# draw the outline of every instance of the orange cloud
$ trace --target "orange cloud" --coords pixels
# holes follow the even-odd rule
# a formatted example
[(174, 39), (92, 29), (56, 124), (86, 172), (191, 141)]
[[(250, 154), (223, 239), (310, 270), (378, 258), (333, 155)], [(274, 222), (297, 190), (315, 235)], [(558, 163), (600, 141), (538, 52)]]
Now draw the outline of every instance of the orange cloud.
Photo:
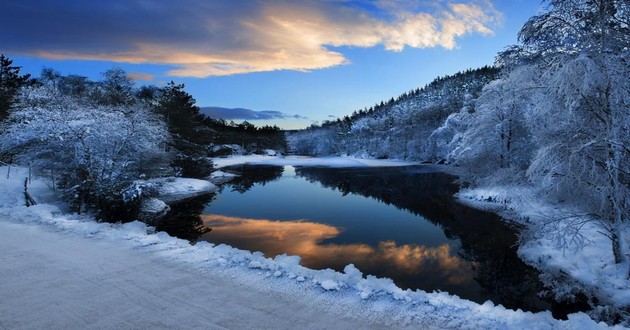
[[(40, 0), (39, 10), (20, 7), (15, 9), (7, 8), (7, 12), (17, 12), (16, 18), (10, 22), (13, 37), (7, 42), (0, 43), (0, 51), (10, 51), (55, 59), (102, 60), (131, 63), (153, 63), (175, 66), (168, 75), (196, 77), (218, 76), (277, 70), (307, 71), (346, 64), (350, 61), (339, 51), (329, 47), (373, 47), (381, 45), (388, 51), (402, 51), (405, 47), (422, 48), (436, 47), (455, 48), (457, 38), (473, 33), (485, 35), (492, 35), (492, 26), (498, 24), (501, 16), (488, 1), (479, 0), (468, 3), (440, 2), (422, 7), (417, 2), (376, 0), (365, 2), (380, 9), (379, 16), (361, 7), (350, 7), (343, 1), (280, 0), (276, 1), (203, 1), (189, 0), (151, 5), (139, 0), (127, 0), (115, 6), (100, 6), (98, 18), (86, 19), (94, 15), (89, 5), (72, 9), (68, 3), (51, 5)], [(38, 29), (16, 26), (25, 22), (36, 22), (45, 19), (48, 28)], [(48, 16), (36, 17), (45, 11), (57, 19), (50, 21)]]
[(130, 72), (132, 73), (128, 73), (128, 77), (131, 79), (135, 81), (139, 80), (146, 81), (153, 81), (155, 77), (154, 75), (146, 73), (136, 72)]
[(328, 267), (332, 264), (340, 268), (353, 262), (361, 270), (386, 267), (393, 273), (415, 276), (425, 273), (438, 274), (452, 284), (458, 284), (471, 280), (470, 264), (452, 253), (449, 245), (445, 244), (432, 248), (408, 244), (399, 246), (394, 242), (380, 242), (376, 248), (365, 244), (322, 244), (324, 240), (336, 237), (341, 233), (340, 229), (329, 225), (304, 221), (278, 221), (263, 219), (250, 219), (217, 215), (203, 215), (204, 225), (214, 228), (211, 232), (201, 237), (215, 243), (226, 243), (252, 251), (263, 251), (269, 258), (284, 253), (301, 256), (303, 266), (319, 269)]

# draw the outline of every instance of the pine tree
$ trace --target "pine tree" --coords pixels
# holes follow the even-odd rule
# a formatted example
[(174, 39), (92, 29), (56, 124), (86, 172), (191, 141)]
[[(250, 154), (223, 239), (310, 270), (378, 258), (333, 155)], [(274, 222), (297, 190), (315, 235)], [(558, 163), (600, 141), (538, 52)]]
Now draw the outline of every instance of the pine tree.
[(181, 175), (192, 177), (204, 177), (210, 174), (212, 167), (211, 162), (207, 160), (207, 147), (212, 140), (213, 132), (210, 128), (206, 120), (205, 116), (201, 114), (194, 98), (184, 90), (184, 84), (176, 84), (171, 81), (167, 86), (162, 89), (156, 111), (163, 116), (173, 140), (173, 147), (177, 152), (177, 156), (173, 165), (181, 169)]
[(0, 55), (0, 121), (3, 121), (7, 117), (11, 110), (15, 106), (17, 97), (21, 88), (31, 83), (30, 74), (20, 75), (20, 71), (21, 67), (12, 66), (13, 61), (1, 54)]

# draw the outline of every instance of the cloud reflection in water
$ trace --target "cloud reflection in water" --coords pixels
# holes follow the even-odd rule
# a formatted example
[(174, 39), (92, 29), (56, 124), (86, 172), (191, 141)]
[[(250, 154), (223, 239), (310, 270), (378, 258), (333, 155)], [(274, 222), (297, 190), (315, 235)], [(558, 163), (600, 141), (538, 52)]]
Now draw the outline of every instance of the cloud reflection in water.
[(398, 245), (392, 241), (380, 242), (376, 247), (361, 243), (343, 244), (323, 243), (324, 240), (340, 236), (341, 229), (329, 225), (302, 220), (282, 221), (263, 219), (251, 219), (218, 215), (202, 215), (204, 224), (213, 228), (213, 231), (202, 236), (201, 240), (207, 240), (215, 244), (223, 243), (252, 251), (260, 251), (270, 258), (283, 253), (301, 256), (303, 266), (318, 269), (327, 268), (342, 269), (346, 265), (352, 263), (365, 273), (375, 274), (379, 276), (390, 276), (394, 274), (403, 280), (398, 285), (405, 287), (416, 287), (409, 282), (422, 281), (424, 290), (439, 289), (445, 282), (452, 285), (460, 285), (473, 281), (470, 267), (474, 265), (454, 254), (450, 245), (446, 244), (431, 248), (413, 244)]

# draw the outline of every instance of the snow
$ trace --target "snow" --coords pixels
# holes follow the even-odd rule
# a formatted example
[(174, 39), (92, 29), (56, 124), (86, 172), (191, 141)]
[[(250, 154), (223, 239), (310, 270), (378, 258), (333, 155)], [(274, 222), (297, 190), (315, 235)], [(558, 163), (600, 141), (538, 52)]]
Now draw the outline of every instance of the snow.
[(156, 188), (158, 192), (157, 198), (167, 204), (171, 204), (190, 198), (216, 191), (217, 187), (212, 183), (206, 180), (195, 179), (191, 178), (169, 177), (167, 178), (161, 178), (142, 181), (137, 181), (136, 183), (142, 186), (150, 185)]
[[(460, 201), (474, 207), (498, 213), (509, 219), (513, 219), (530, 228), (535, 233), (523, 241), (518, 252), (522, 259), (551, 276), (542, 278), (552, 281), (554, 275), (566, 274), (581, 286), (595, 293), (602, 304), (626, 308), (630, 305), (630, 283), (628, 279), (628, 264), (615, 264), (612, 252), (610, 239), (605, 236), (600, 225), (584, 216), (567, 219), (567, 215), (579, 214), (575, 210), (542, 202), (535, 188), (511, 185), (490, 188), (484, 187), (463, 190), (457, 194)], [(559, 287), (554, 288), (558, 297), (571, 292), (570, 287)], [(571, 228), (579, 222), (582, 226), (578, 235), (573, 235)], [(555, 230), (547, 230), (542, 224), (551, 222)], [(630, 226), (625, 226), (626, 238), (630, 237)], [(558, 232), (565, 233), (564, 237), (558, 235)]]
[(153, 197), (145, 198), (142, 200), (138, 217), (140, 221), (141, 220), (146, 223), (155, 224), (161, 219), (170, 211), (170, 207), (163, 201)]
[(221, 168), (229, 166), (245, 164), (265, 165), (286, 166), (310, 166), (345, 167), (382, 167), (403, 166), (416, 165), (420, 163), (399, 160), (387, 159), (365, 159), (350, 157), (319, 157), (297, 156), (289, 156), (283, 157), (256, 155), (247, 155), (243, 156), (234, 156), (226, 158), (212, 158), (216, 168)]
[[(239, 250), (229, 246), (200, 242), (194, 245), (166, 234), (137, 221), (125, 224), (96, 223), (90, 216), (63, 213), (54, 203), (53, 195), (41, 181), (35, 179), (29, 189), (40, 205), (23, 207), (21, 182), (26, 170), (13, 168), (11, 179), (0, 178), (0, 256), (3, 266), (0, 270), (0, 311), (0, 328), (75, 328), (79, 327), (180, 328), (387, 328), (582, 329), (607, 329), (605, 323), (596, 323), (583, 313), (572, 314), (567, 321), (554, 320), (550, 312), (533, 313), (509, 310), (488, 302), (481, 305), (443, 292), (435, 293), (399, 289), (389, 280), (363, 274), (350, 264), (341, 272), (330, 270), (312, 270), (299, 265), (300, 257), (281, 255), (271, 259), (257, 252)], [(0, 167), (0, 173), (6, 173), (6, 167)]]
[(214, 170), (211, 174), (209, 178), (210, 181), (215, 184), (220, 184), (231, 180), (238, 175), (231, 173), (225, 172), (218, 170)]
[(156, 198), (148, 198), (144, 200), (143, 201), (141, 207), (141, 212), (154, 213), (158, 213), (167, 212), (169, 209), (168, 205), (161, 200), (160, 200)]
[(236, 176), (235, 174), (223, 172), (223, 171), (218, 170), (213, 172), (212, 171), (210, 178), (212, 179), (227, 178), (231, 178)]

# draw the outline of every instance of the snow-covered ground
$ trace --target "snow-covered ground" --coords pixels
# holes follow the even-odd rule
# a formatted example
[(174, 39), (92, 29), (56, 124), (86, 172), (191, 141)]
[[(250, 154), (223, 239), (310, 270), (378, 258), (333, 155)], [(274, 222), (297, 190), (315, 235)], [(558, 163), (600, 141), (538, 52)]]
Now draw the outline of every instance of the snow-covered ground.
[[(0, 328), (224, 328), (443, 328), (490, 329), (607, 329), (604, 323), (596, 323), (583, 313), (572, 314), (567, 321), (554, 320), (550, 312), (533, 313), (509, 310), (491, 303), (478, 304), (444, 293), (403, 290), (395, 286), (391, 280), (365, 276), (352, 265), (348, 265), (343, 273), (327, 270), (310, 270), (299, 265), (299, 257), (282, 255), (273, 259), (265, 258), (262, 254), (239, 250), (225, 245), (213, 245), (203, 241), (192, 246), (186, 241), (171, 237), (139, 222), (120, 224), (97, 223), (89, 217), (63, 213), (48, 188), (40, 181), (34, 180), (29, 190), (40, 204), (28, 208), (24, 206), (22, 189), (25, 170), (13, 168), (11, 178), (0, 176), (0, 263)], [(7, 167), (0, 167), (0, 174), (6, 173)]]
[[(531, 234), (524, 239), (518, 251), (519, 255), (522, 259), (545, 273), (541, 279), (547, 284), (553, 286), (554, 293), (561, 298), (575, 293), (573, 286), (584, 289), (598, 299), (600, 304), (625, 309), (630, 308), (630, 282), (628, 278), (629, 264), (615, 264), (610, 239), (604, 235), (604, 230), (599, 224), (576, 211), (561, 205), (552, 205), (541, 200), (534, 188), (518, 186), (505, 186), (501, 187), (467, 189), (460, 191), (457, 195), (460, 201), (474, 207), (498, 213), (508, 219), (512, 219), (530, 228)], [(625, 248), (630, 247), (630, 226), (625, 226), (623, 238)], [(558, 282), (558, 277), (564, 277), (564, 281)], [(579, 231), (575, 231), (579, 226)]]
[(317, 166), (340, 167), (357, 167), (380, 166), (384, 167), (395, 166), (401, 166), (416, 165), (420, 163), (417, 163), (399, 160), (383, 159), (384, 160), (372, 159), (365, 159), (350, 157), (319, 157), (297, 156), (288, 156), (284, 157), (280, 156), (248, 155), (242, 156), (233, 156), (225, 158), (212, 158), (216, 168), (221, 168), (234, 165), (245, 164), (267, 165), (288, 166)]

